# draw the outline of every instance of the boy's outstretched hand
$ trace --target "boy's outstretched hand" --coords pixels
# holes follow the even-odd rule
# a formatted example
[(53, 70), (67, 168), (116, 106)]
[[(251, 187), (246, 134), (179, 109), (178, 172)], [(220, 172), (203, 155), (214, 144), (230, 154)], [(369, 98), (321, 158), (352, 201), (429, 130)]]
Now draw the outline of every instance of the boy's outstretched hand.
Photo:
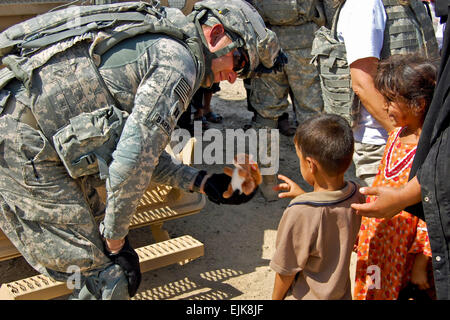
[(274, 191), (286, 191), (288, 192), (279, 193), (278, 196), (280, 198), (294, 198), (299, 195), (300, 195), (306, 192), (296, 183), (294, 181), (283, 175), (279, 174), (277, 178), (286, 182), (282, 183), (281, 183), (274, 187)]

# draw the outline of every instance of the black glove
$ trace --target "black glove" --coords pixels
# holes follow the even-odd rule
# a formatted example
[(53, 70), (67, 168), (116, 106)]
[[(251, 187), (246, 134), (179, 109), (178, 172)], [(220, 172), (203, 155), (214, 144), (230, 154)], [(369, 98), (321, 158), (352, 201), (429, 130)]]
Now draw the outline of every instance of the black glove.
[(281, 72), (283, 71), (283, 67), (288, 63), (288, 56), (281, 50), (280, 49), (278, 56), (277, 56), (273, 66), (270, 68), (265, 67), (263, 64), (259, 64), (255, 69), (255, 73), (258, 74), (276, 73)]
[(116, 253), (110, 253), (106, 248), (106, 243), (105, 246), (105, 252), (108, 257), (112, 260), (114, 264), (121, 266), (128, 281), (128, 290), (130, 298), (134, 296), (137, 291), (141, 281), (141, 273), (140, 269), (139, 258), (135, 250), (131, 246), (128, 240), (128, 238), (126, 235), (124, 245), (120, 251)]
[(240, 204), (245, 203), (251, 200), (256, 193), (258, 186), (250, 195), (246, 195), (238, 190), (235, 190), (231, 197), (227, 198), (223, 198), (223, 193), (227, 190), (229, 185), (231, 181), (231, 177), (223, 173), (221, 174), (214, 174), (206, 180), (205, 184), (204, 189), (205, 194), (207, 195), (209, 200), (217, 204), (227, 204), (236, 205)]

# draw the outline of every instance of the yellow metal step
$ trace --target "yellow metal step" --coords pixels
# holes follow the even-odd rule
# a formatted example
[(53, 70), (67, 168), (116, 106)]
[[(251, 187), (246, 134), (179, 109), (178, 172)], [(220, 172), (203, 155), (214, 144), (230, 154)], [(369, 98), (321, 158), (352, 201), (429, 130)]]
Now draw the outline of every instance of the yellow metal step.
[[(138, 206), (135, 214), (131, 220), (130, 229), (156, 224), (160, 224), (166, 221), (191, 215), (199, 212), (204, 207), (206, 200), (204, 195), (197, 193), (190, 193), (166, 186), (158, 185), (160, 186), (153, 186), (146, 191)], [(0, 262), (21, 256), (21, 254), (3, 233), (0, 229)], [(96, 218), (101, 221), (102, 216)]]
[[(204, 255), (204, 244), (189, 235), (179, 237), (135, 249), (139, 256), (141, 269), (141, 273), (170, 265), (176, 263), (190, 261)], [(2, 284), (0, 288), (0, 300), (40, 300), (51, 299), (71, 293), (65, 282), (59, 282), (43, 275), (38, 275), (24, 279)]]

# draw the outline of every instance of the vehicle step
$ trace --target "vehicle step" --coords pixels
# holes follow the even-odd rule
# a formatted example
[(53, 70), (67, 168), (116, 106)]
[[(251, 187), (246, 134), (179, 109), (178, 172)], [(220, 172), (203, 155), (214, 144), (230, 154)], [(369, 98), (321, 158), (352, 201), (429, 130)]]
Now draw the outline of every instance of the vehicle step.
[[(185, 217), (200, 212), (205, 205), (206, 201), (204, 195), (197, 193), (190, 193), (177, 190), (167, 186), (158, 186), (153, 188), (149, 188), (140, 202), (135, 214), (132, 218), (129, 229), (133, 229), (154, 224), (160, 224), (170, 220)], [(0, 228), (0, 262), (21, 256), (21, 254), (3, 233)], [(103, 219), (103, 217), (97, 217), (97, 221)]]
[[(189, 235), (179, 237), (135, 249), (139, 256), (141, 269), (142, 273), (177, 263), (184, 263), (200, 257), (204, 255), (204, 244)], [(0, 300), (43, 300), (56, 298), (65, 295), (70, 294), (72, 290), (68, 288), (65, 282), (59, 282), (43, 275), (38, 275), (9, 283), (1, 284), (0, 291)]]

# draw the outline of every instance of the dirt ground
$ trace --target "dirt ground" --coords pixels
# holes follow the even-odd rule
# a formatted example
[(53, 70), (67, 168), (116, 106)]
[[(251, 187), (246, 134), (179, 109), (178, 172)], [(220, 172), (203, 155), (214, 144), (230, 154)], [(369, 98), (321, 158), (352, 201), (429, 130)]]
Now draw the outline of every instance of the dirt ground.
[[(274, 277), (274, 273), (268, 265), (274, 251), (276, 232), (279, 221), (289, 200), (285, 199), (267, 203), (259, 192), (250, 202), (239, 206), (217, 205), (208, 201), (200, 213), (183, 218), (166, 222), (164, 226), (172, 238), (189, 234), (205, 245), (205, 255), (183, 266), (175, 265), (144, 273), (139, 291), (133, 299), (142, 300), (166, 300), (170, 299), (219, 300), (266, 300), (271, 298)], [(211, 124), (210, 128), (216, 128), (220, 130), (241, 128), (250, 121), (252, 114), (246, 109), (246, 96), (242, 81), (238, 80), (235, 84), (221, 82), (221, 91), (215, 94), (212, 101), (212, 109), (224, 117), (223, 124)], [(299, 174), (298, 163), (291, 137), (280, 136), (280, 173), (290, 177), (299, 183), (306, 190), (310, 190)], [(21, 257), (0, 263), (0, 283), (9, 282), (33, 275), (37, 273)], [(134, 248), (149, 244), (153, 241), (150, 228), (146, 227), (130, 231), (130, 240)], [(195, 165), (200, 168), (206, 168), (210, 171), (221, 172), (224, 165), (209, 166)], [(349, 178), (354, 178), (354, 171), (351, 167), (348, 173)], [(292, 108), (289, 107), (290, 118), (292, 121)]]

